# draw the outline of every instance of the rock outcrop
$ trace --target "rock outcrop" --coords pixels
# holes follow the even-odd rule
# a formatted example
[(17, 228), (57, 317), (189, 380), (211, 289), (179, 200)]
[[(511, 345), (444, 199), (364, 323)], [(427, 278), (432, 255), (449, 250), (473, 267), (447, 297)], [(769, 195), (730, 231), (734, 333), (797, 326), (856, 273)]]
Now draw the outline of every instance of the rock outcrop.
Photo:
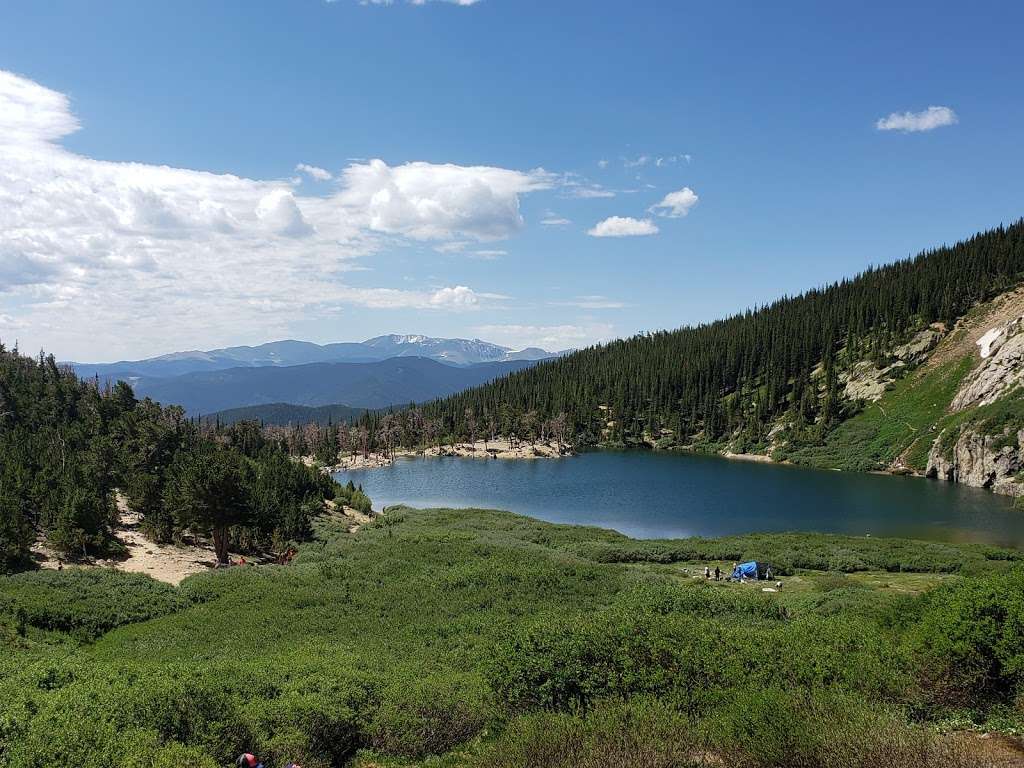
[(943, 336), (942, 332), (935, 328), (927, 328), (915, 334), (913, 338), (905, 344), (895, 347), (888, 355), (891, 361), (889, 365), (879, 369), (871, 360), (864, 360), (855, 364), (847, 371), (840, 374), (840, 381), (844, 386), (844, 393), (847, 399), (874, 402), (881, 398), (890, 384), (904, 374), (905, 370), (915, 367), (926, 360), (930, 351), (936, 346)]
[(953, 445), (944, 447), (942, 438), (936, 440), (929, 454), (926, 473), (928, 477), (989, 489), (997, 493), (1016, 496), (1024, 495), (1024, 485), (1017, 481), (1017, 477), (1024, 467), (1020, 448), (1024, 441), (1024, 429), (1012, 435), (1008, 433), (996, 436), (982, 434), (974, 427), (967, 427), (961, 433)]
[[(989, 489), (995, 492), (1017, 496), (1024, 495), (1024, 483), (1018, 482), (1018, 476), (1024, 469), (1024, 429), (1018, 429), (1019, 425), (1004, 427), (991, 435), (983, 422), (969, 420), (958, 428), (955, 441), (950, 446), (951, 435), (941, 435), (935, 441), (929, 454), (926, 474), (930, 477)], [(950, 411), (959, 412), (992, 404), (1024, 383), (1024, 318), (1018, 317), (990, 329), (976, 341), (981, 361), (965, 378), (950, 405)]]
[(1018, 318), (985, 333), (977, 343), (982, 359), (980, 364), (968, 374), (951, 404), (951, 410), (960, 411), (970, 407), (988, 405), (1024, 382), (1024, 318)]

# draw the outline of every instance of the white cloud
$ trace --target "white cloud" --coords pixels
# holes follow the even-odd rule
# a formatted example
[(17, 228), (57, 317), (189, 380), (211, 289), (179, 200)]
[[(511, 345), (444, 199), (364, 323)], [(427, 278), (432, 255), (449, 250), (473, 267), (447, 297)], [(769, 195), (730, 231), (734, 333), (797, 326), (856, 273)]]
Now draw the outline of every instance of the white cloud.
[(613, 338), (615, 329), (611, 324), (601, 323), (592, 323), (584, 325), (528, 325), (502, 324), (477, 326), (473, 331), (478, 337), (516, 349), (522, 349), (528, 347), (538, 347), (551, 351), (559, 351), (571, 348), (580, 348)]
[(572, 307), (589, 310), (612, 309), (620, 309), (628, 306), (624, 303), (619, 301), (609, 299), (600, 295), (587, 295), (577, 297), (573, 300), (550, 302), (551, 306), (559, 306)]
[(603, 170), (607, 168), (610, 162), (606, 159), (600, 159), (597, 164), (599, 168)]
[(879, 119), (876, 123), (876, 128), (881, 131), (887, 131), (896, 130), (904, 132), (921, 132), (930, 131), (936, 128), (952, 125), (958, 123), (958, 118), (956, 114), (951, 108), (943, 106), (931, 106), (920, 112), (913, 112), (893, 113), (886, 117)]
[(301, 196), (292, 183), (137, 163), (100, 161), (66, 150), (57, 141), (79, 128), (66, 96), (0, 69), (0, 314), (5, 316), (0, 332), (11, 333), (11, 317), (32, 334), (27, 346), (45, 345), (64, 358), (105, 359), (149, 354), (173, 341), (176, 347), (209, 347), (259, 337), (287, 336), (297, 317), (310, 322), (335, 316), (343, 306), (461, 310), (491, 306), (502, 297), (459, 285), (417, 290), (348, 286), (344, 277), (357, 268), (357, 260), (373, 254), (398, 239), (477, 242), (505, 237), (520, 229), (519, 196), (554, 184), (543, 171), (523, 172), (498, 168), (412, 163), (391, 167), (379, 160), (350, 164), (331, 197)]
[(313, 233), (313, 229), (304, 218), (291, 191), (284, 189), (275, 189), (260, 199), (256, 209), (257, 216), (267, 229), (274, 233), (290, 237), (304, 237)]
[(80, 124), (71, 112), (67, 96), (46, 88), (28, 79), (9, 73), (4, 73), (0, 85), (0, 97), (3, 108), (0, 112), (0, 141), (7, 145), (37, 145), (57, 140), (78, 130)]
[(655, 166), (659, 168), (675, 164), (682, 160), (688, 163), (690, 160), (690, 155), (685, 154), (683, 155), (675, 155), (659, 156), (655, 161)]
[(471, 243), (461, 241), (453, 241), (439, 244), (434, 246), (433, 251), (444, 254), (451, 254), (464, 252)]
[(623, 158), (623, 164), (625, 168), (629, 169), (647, 166), (651, 161), (651, 157), (647, 155), (641, 155), (633, 159), (627, 158)]
[(692, 207), (696, 205), (699, 199), (698, 195), (688, 186), (681, 189), (667, 194), (662, 201), (651, 207), (648, 211), (664, 217), (673, 218), (685, 217)]
[(563, 226), (571, 224), (571, 220), (568, 219), (549, 211), (541, 221), (541, 224), (545, 226)]
[(300, 163), (295, 166), (296, 171), (307, 175), (317, 181), (328, 181), (333, 179), (333, 175), (328, 171), (320, 167), (303, 163)]
[(367, 163), (350, 165), (342, 174), (343, 188), (338, 199), (343, 206), (361, 213), (365, 218), (362, 223), (372, 231), (420, 240), (467, 238), (483, 241), (506, 238), (524, 226), (519, 204), (519, 195), (549, 188), (555, 183), (553, 177), (542, 170), (524, 172), (484, 166), (468, 167), (449, 164), (441, 165), (417, 162), (391, 167), (381, 160), (372, 160)]
[(459, 286), (441, 288), (433, 293), (430, 298), (430, 305), (434, 307), (450, 307), (464, 309), (478, 307), (480, 299), (478, 295), (468, 287), (459, 285)]
[(581, 199), (604, 199), (613, 198), (617, 195), (614, 191), (604, 188), (599, 185), (579, 185), (571, 184), (566, 186), (566, 192), (569, 197)]
[(469, 253), (470, 258), (487, 261), (494, 261), (508, 255), (508, 251), (497, 249), (492, 249), (488, 250), (477, 250), (470, 254)]
[(600, 222), (590, 229), (587, 234), (593, 237), (611, 237), (644, 236), (657, 234), (660, 229), (649, 219), (637, 219), (629, 217), (612, 216)]

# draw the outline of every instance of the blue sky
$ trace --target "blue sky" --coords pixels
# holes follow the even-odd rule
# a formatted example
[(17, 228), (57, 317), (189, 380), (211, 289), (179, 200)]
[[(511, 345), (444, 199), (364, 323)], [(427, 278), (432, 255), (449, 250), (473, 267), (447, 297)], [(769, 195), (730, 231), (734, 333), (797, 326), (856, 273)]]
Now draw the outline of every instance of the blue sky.
[[(0, 338), (68, 358), (104, 360), (291, 337), (318, 341), (355, 340), (390, 331), (480, 337), (510, 345), (578, 346), (600, 339), (709, 320), (1018, 218), (1024, 211), (1021, 77), (1023, 8), (1016, 4), (824, 3), (540, 2), (521, 0), (371, 4), (294, 0), (290, 2), (32, 3), (0, 10), (0, 211)], [(331, 174), (324, 181), (296, 169), (301, 163)], [(878, 121), (909, 112), (887, 131)]]

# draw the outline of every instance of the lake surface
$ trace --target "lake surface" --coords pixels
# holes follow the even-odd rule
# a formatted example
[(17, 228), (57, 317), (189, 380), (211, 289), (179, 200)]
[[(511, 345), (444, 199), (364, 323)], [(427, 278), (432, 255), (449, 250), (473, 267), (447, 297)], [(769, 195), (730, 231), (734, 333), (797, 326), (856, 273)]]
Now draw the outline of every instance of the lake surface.
[(861, 535), (909, 537), (941, 541), (980, 542), (1024, 548), (1024, 511), (1015, 510), (1010, 499), (978, 489), (916, 478), (825, 471), (693, 455), (632, 452), (595, 452), (558, 460), (491, 460), (460, 458), (403, 458), (389, 468), (337, 473), (338, 480), (360, 482), (378, 509), (398, 502), (418, 507), (473, 507), (508, 510), (553, 522), (596, 525), (641, 538), (716, 536), (753, 532), (812, 531)]

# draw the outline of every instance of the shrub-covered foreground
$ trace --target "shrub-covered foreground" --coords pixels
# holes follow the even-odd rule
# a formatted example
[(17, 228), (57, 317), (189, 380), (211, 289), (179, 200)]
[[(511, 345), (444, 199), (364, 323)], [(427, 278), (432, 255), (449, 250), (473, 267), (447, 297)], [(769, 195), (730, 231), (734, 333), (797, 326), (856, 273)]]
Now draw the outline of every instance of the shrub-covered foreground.
[[(501, 512), (396, 509), (353, 536), (323, 527), (291, 565), (197, 574), (176, 589), (117, 573), (25, 574), (0, 581), (0, 766), (224, 766), (244, 749), (258, 752), (272, 766), (294, 759), (309, 768), (346, 765), (541, 766), (985, 766), (974, 742), (940, 733), (936, 726), (949, 720), (1017, 724), (1024, 672), (1024, 574), (1009, 551), (917, 545), (912, 569), (903, 566), (913, 548), (904, 543), (836, 537), (765, 536), (697, 542), (636, 542), (602, 530), (550, 525)], [(792, 554), (793, 579), (779, 593), (762, 593), (757, 587), (692, 580), (683, 571), (687, 550), (709, 557)], [(807, 564), (830, 568), (834, 558), (860, 558), (852, 576), (806, 571)], [(869, 586), (857, 573), (874, 570), (888, 587)]]

